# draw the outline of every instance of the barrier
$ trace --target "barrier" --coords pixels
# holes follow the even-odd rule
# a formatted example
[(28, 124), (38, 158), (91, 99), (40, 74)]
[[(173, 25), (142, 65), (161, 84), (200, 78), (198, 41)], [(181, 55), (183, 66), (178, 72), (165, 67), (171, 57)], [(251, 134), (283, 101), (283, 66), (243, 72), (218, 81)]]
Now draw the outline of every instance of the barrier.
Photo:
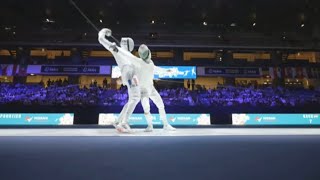
[(232, 114), (232, 124), (235, 125), (320, 125), (320, 119), (319, 114)]
[[(172, 125), (188, 125), (192, 126), (201, 125), (210, 125), (210, 114), (167, 114), (167, 118), (169, 123)], [(99, 116), (99, 125), (111, 125), (117, 117), (118, 119), (119, 114), (109, 113), (100, 113)], [(132, 125), (147, 125), (147, 123), (144, 114), (132, 114), (132, 115), (129, 119), (129, 124)], [(154, 114), (153, 117), (153, 124), (156, 125), (161, 125), (162, 123), (159, 114)]]
[(0, 113), (0, 125), (72, 125), (74, 120), (74, 114), (70, 113), (20, 113)]
[(100, 66), (96, 65), (96, 66), (89, 65), (83, 66), (85, 65), (28, 65), (27, 72), (29, 74), (36, 74), (55, 75), (60, 75), (67, 74), (65, 75), (76, 74), (96, 75), (110, 75), (111, 71), (110, 73), (111, 67), (109, 66)]
[[(155, 70), (154, 79), (196, 79), (197, 77), (196, 70), (196, 66), (159, 66), (159, 67), (171, 71), (156, 71), (156, 68)], [(117, 66), (112, 66), (112, 70), (111, 75), (112, 78), (119, 78), (121, 75), (120, 68)]]

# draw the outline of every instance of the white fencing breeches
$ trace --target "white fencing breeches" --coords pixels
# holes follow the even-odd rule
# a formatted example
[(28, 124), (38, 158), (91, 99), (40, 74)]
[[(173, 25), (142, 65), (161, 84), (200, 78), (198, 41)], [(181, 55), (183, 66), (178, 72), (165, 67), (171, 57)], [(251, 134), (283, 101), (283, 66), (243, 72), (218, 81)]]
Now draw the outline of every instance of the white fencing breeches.
[(117, 120), (116, 119), (116, 123), (128, 123), (128, 120), (131, 115), (133, 112), (141, 97), (140, 88), (137, 81), (136, 81), (134, 76), (135, 72), (134, 71), (134, 67), (130, 65), (125, 65), (127, 66), (123, 66), (121, 74), (122, 74), (122, 78), (123, 82), (127, 87), (128, 91), (128, 101), (124, 106)]
[(164, 104), (162, 99), (160, 95), (153, 85), (147, 88), (142, 87), (141, 90), (141, 103), (145, 114), (146, 120), (147, 118), (148, 125), (152, 125), (152, 116), (150, 113), (150, 105), (149, 98), (152, 100), (157, 107), (159, 112), (160, 118), (160, 119), (163, 123), (163, 125), (167, 125), (168, 123), (165, 110)]
[(128, 91), (129, 97), (128, 101), (124, 106), (117, 120), (116, 119), (116, 123), (128, 123), (129, 118), (132, 114), (137, 104), (139, 103), (140, 99), (140, 87), (138, 86), (134, 87), (129, 88), (131, 89), (128, 88)]

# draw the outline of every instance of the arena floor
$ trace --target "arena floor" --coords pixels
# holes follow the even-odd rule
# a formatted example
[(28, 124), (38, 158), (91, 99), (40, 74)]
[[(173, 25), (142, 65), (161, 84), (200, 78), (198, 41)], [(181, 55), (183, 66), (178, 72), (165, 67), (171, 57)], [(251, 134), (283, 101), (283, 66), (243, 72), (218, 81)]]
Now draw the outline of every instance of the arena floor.
[(65, 128), (61, 129), (57, 128), (38, 128), (34, 129), (30, 128), (26, 129), (21, 128), (17, 129), (1, 129), (0, 136), (214, 136), (237, 135), (320, 135), (320, 128), (185, 128), (177, 129), (177, 131), (165, 131), (161, 129), (155, 129), (154, 132), (149, 132), (149, 133), (142, 131), (145, 129), (134, 129), (134, 132), (129, 134), (127, 133), (118, 133), (115, 129), (111, 128), (78, 128), (80, 129), (70, 128), (71, 129)]
[(179, 129), (175, 132), (166, 133), (157, 128), (154, 133), (144, 133), (142, 129), (137, 129), (134, 134), (118, 134), (114, 129), (108, 128), (26, 128), (2, 128), (0, 132), (0, 159), (1, 179), (13, 180), (18, 179), (46, 180), (69, 179), (86, 180), (90, 179), (99, 180), (137, 179), (142, 180), (146, 179), (161, 180), (165, 179), (202, 180), (212, 179), (225, 180), (235, 179), (239, 180), (257, 179), (262, 180), (279, 179), (302, 180), (300, 179), (319, 180), (320, 174), (319, 168), (320, 156), (320, 129), (316, 128), (213, 128)]

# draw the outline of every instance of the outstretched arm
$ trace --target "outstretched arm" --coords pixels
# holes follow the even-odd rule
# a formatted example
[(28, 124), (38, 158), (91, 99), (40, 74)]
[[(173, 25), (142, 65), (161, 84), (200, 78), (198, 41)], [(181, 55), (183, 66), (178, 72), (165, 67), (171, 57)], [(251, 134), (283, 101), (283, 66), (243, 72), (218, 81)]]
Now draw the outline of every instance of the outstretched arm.
[(110, 37), (112, 34), (111, 30), (107, 28), (103, 28), (98, 34), (98, 39), (99, 43), (103, 45), (108, 51), (113, 52), (118, 52), (118, 49), (115, 42), (111, 42), (105, 38), (105, 36)]
[(156, 66), (154, 66), (154, 71), (155, 75), (157, 72), (157, 74), (164, 73), (169, 73), (173, 71), (171, 69), (167, 69)]

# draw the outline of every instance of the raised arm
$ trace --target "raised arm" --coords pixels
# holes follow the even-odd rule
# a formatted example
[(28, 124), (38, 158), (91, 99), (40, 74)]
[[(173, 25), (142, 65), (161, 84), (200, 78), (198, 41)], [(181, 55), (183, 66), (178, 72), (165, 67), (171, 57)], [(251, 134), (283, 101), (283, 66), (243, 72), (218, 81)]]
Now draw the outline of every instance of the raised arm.
[(105, 38), (105, 36), (110, 37), (112, 33), (112, 31), (111, 30), (107, 28), (103, 28), (98, 34), (98, 40), (100, 44), (104, 46), (107, 50), (113, 53), (114, 52), (118, 52), (118, 47), (117, 47), (115, 42), (111, 42)]

